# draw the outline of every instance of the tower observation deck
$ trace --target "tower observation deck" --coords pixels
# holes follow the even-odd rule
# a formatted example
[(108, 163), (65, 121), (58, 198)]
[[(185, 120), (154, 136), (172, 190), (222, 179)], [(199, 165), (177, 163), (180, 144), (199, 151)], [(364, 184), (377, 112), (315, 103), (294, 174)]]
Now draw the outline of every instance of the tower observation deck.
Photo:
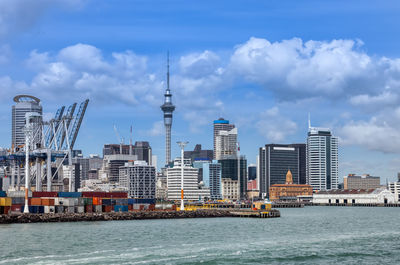
[(170, 84), (169, 65), (169, 56), (168, 54), (167, 63), (167, 87), (166, 91), (164, 95), (164, 103), (161, 107), (162, 112), (163, 110), (164, 116), (164, 124), (166, 132), (166, 151), (165, 164), (168, 164), (171, 160), (171, 131), (173, 116), (173, 111), (175, 110), (175, 106), (172, 103), (172, 95), (170, 89), (169, 82)]

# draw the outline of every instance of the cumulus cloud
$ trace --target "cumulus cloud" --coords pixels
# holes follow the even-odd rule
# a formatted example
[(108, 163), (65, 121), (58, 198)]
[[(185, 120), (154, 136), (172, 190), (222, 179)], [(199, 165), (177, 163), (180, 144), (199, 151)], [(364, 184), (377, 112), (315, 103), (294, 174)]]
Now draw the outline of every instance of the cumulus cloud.
[(264, 136), (268, 140), (272, 142), (277, 143), (284, 141), (287, 137), (287, 136), (291, 135), (295, 133), (297, 129), (297, 124), (291, 120), (281, 115), (278, 107), (275, 107), (268, 109), (261, 113), (260, 120), (255, 124), (260, 134)]

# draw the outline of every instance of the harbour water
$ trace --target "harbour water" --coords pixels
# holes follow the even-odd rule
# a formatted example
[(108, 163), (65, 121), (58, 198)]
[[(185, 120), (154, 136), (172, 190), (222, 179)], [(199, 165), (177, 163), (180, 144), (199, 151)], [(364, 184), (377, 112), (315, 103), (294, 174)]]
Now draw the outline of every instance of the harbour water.
[(306, 207), (291, 209), (281, 209), (281, 218), (266, 219), (250, 218), (216, 218), (121, 221), (99, 222), (53, 223), (20, 224), (0, 225), (0, 264), (400, 264), (400, 208), (319, 207)]

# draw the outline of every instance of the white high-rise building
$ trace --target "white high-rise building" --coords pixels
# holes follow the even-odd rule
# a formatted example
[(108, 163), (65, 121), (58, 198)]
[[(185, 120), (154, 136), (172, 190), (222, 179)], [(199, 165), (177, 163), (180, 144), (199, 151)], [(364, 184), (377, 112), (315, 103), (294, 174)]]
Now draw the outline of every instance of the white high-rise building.
[(119, 184), (128, 189), (129, 197), (133, 198), (150, 199), (154, 199), (156, 195), (156, 170), (154, 166), (147, 165), (146, 161), (136, 161), (133, 163), (131, 162), (125, 163), (125, 166), (119, 168)]
[[(191, 159), (184, 159), (184, 176), (183, 180), (184, 198), (185, 201), (195, 201), (206, 198), (210, 198), (210, 190), (207, 188), (200, 189), (198, 181), (198, 169), (191, 166)], [(167, 169), (167, 194), (168, 200), (181, 200), (181, 158), (176, 158), (174, 162), (174, 166)]]
[(230, 124), (228, 120), (226, 120), (223, 118), (219, 118), (218, 120), (214, 120), (213, 125), (214, 129), (213, 127), (213, 158), (216, 159), (217, 159), (217, 153), (216, 155), (217, 149), (217, 136), (218, 136), (220, 131), (230, 131), (235, 128), (235, 126), (234, 124)]
[(238, 155), (237, 154), (237, 128), (234, 128), (228, 131), (221, 130), (217, 132), (217, 134), (215, 138), (215, 147), (216, 145), (215, 153), (216, 159), (214, 160), (219, 160)]
[(307, 159), (307, 183), (313, 187), (313, 190), (329, 190), (338, 188), (338, 138), (333, 136), (329, 128), (318, 128), (309, 126), (309, 129), (307, 141), (307, 151), (306, 155)]

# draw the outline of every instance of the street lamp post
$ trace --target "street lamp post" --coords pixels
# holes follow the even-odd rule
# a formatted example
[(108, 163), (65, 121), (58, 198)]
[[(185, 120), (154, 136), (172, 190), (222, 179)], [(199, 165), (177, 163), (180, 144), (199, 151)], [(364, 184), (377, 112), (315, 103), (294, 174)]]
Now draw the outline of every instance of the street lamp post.
[(180, 211), (183, 211), (184, 209), (184, 149), (188, 142), (184, 142), (180, 141), (176, 143), (181, 147), (181, 202)]

